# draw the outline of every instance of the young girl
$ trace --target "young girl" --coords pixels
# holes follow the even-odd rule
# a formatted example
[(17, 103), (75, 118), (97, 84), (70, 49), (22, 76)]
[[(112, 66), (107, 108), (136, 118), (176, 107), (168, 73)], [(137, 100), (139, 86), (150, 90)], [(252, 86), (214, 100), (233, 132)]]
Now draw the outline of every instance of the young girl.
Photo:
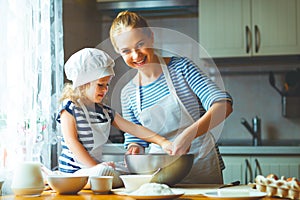
[(130, 122), (124, 119), (110, 107), (102, 103), (102, 101), (108, 91), (110, 81), (114, 75), (113, 66), (114, 68), (114, 62), (111, 57), (101, 50), (93, 48), (85, 48), (73, 54), (65, 64), (65, 72), (68, 79), (72, 81), (73, 85), (67, 84), (63, 90), (61, 99), (62, 105), (56, 120), (61, 123), (61, 129), (63, 137), (62, 142), (62, 151), (59, 160), (59, 171), (66, 173), (74, 173), (90, 175), (114, 175), (113, 187), (119, 187), (122, 183), (118, 177), (118, 173), (114, 168), (115, 166), (113, 162), (103, 162), (101, 158), (102, 156), (102, 147), (107, 141), (109, 136), (111, 124), (122, 131), (130, 133), (140, 138), (160, 145), (167, 153), (171, 153), (169, 149), (171, 142), (142, 126)]

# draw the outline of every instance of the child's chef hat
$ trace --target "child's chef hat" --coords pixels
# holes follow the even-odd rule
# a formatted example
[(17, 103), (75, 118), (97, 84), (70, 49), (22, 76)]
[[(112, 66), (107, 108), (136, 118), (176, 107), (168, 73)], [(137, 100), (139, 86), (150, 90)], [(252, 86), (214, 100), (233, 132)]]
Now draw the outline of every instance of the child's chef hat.
[(73, 88), (80, 86), (98, 79), (107, 76), (115, 76), (113, 68), (115, 64), (113, 59), (109, 55), (103, 51), (95, 48), (85, 48), (80, 50), (72, 55), (65, 64), (65, 71), (67, 79), (71, 80), (73, 84)]

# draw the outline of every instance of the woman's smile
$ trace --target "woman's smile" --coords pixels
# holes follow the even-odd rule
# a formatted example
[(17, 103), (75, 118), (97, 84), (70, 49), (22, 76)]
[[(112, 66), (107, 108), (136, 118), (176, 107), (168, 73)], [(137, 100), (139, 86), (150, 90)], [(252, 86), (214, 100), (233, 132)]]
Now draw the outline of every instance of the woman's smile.
[(138, 66), (141, 66), (145, 64), (147, 59), (147, 56), (144, 56), (144, 58), (139, 60), (140, 61), (133, 61), (134, 64)]
[(128, 66), (135, 68), (140, 68), (145, 66), (145, 64), (152, 63), (153, 55), (154, 54), (153, 49), (153, 40), (152, 36), (150, 37), (144, 34), (143, 29), (131, 29), (131, 30), (123, 32), (115, 36), (115, 41), (118, 47), (119, 51), (125, 62)]

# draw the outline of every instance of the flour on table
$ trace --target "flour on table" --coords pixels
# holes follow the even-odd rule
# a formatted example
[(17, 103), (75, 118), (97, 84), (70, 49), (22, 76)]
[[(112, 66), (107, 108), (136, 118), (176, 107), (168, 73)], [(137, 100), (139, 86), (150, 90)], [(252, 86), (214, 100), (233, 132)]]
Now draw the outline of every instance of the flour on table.
[(169, 186), (165, 184), (153, 183), (147, 183), (145, 184), (144, 184), (137, 190), (129, 194), (132, 194), (130, 195), (144, 196), (148, 196), (163, 195), (167, 195), (174, 194), (170, 187)]

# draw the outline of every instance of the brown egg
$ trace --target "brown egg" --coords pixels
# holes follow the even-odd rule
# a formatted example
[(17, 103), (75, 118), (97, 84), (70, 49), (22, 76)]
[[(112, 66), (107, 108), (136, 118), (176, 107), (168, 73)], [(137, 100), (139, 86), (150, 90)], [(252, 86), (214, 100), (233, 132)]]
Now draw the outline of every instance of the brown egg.
[(278, 177), (274, 174), (270, 174), (266, 177), (269, 178), (273, 178), (274, 180), (278, 180)]
[(300, 190), (300, 181), (297, 179), (293, 180), (295, 181), (295, 184), (294, 185), (296, 189), (298, 189), (299, 192)]
[(288, 182), (289, 182), (293, 180), (293, 179), (294, 178), (290, 177), (285, 180)]
[(300, 182), (297, 178), (293, 177), (289, 177), (287, 180), (287, 181), (292, 189), (299, 190), (300, 192)]
[(286, 181), (287, 180), (285, 176), (281, 176), (280, 180), (285, 180)]
[(258, 175), (255, 179), (256, 184), (261, 184), (265, 185), (266, 183), (266, 178), (264, 176), (260, 175)]

